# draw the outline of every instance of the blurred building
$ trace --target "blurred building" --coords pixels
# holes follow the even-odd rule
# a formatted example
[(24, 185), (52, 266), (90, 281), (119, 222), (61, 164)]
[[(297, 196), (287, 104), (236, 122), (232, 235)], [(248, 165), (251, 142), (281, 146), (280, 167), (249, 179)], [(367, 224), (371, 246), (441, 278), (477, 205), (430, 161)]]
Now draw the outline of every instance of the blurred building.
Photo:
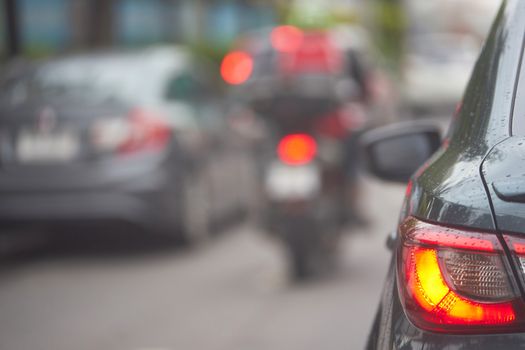
[[(274, 24), (278, 17), (278, 2), (245, 0), (68, 0), (15, 0), (17, 24), (21, 50), (23, 54), (38, 55), (95, 47), (116, 46), (133, 46), (164, 42), (172, 42), (218, 46), (228, 45), (231, 40), (241, 32), (262, 26)], [(0, 36), (1, 52), (6, 52), (6, 25), (0, 25)], [(6, 23), (4, 16), (6, 6), (2, 6), (0, 14), (0, 23)], [(2, 0), (6, 5), (8, 0)]]
[[(0, 25), (0, 56), (5, 56), (6, 46), (6, 26), (4, 25)], [(0, 24), (2, 24), (6, 23), (4, 9), (4, 7), (0, 7)]]

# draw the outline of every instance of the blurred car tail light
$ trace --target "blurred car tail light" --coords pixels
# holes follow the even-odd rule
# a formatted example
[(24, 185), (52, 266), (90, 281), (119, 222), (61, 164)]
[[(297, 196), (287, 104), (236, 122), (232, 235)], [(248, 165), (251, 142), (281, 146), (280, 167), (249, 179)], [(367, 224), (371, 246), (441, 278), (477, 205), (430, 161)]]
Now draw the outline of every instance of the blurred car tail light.
[(314, 138), (306, 134), (291, 134), (282, 138), (279, 142), (277, 152), (280, 160), (289, 165), (301, 165), (306, 164), (313, 160), (317, 151), (317, 144)]
[(240, 51), (233, 51), (226, 55), (222, 61), (221, 66), (221, 75), (224, 81), (232, 85), (239, 85), (245, 83), (250, 77), (253, 71), (254, 62), (252, 57), (247, 53)]
[(303, 42), (304, 36), (303, 31), (296, 27), (288, 25), (280, 26), (273, 29), (270, 37), (272, 46), (276, 51), (289, 53), (298, 50), (301, 46)]
[(304, 33), (300, 42), (299, 41), (296, 49), (286, 51), (278, 50), (281, 54), (279, 58), (279, 66), (282, 73), (291, 75), (305, 73), (330, 74), (341, 72), (344, 62), (344, 58), (342, 52), (331, 42), (331, 38), (326, 33), (320, 32)]
[(503, 248), (495, 234), (456, 229), (427, 223), (411, 217), (400, 226), (402, 240), (398, 257), (398, 283), (402, 303), (410, 320), (418, 327), (437, 332), (459, 333), (506, 332), (525, 329), (525, 306), (518, 292), (510, 271), (506, 268)]
[(91, 138), (93, 145), (100, 151), (113, 152), (124, 155), (145, 151), (152, 151), (161, 150), (165, 148), (171, 139), (172, 133), (171, 129), (166, 122), (155, 114), (142, 109), (133, 109), (127, 118), (109, 118), (100, 120), (93, 126)]

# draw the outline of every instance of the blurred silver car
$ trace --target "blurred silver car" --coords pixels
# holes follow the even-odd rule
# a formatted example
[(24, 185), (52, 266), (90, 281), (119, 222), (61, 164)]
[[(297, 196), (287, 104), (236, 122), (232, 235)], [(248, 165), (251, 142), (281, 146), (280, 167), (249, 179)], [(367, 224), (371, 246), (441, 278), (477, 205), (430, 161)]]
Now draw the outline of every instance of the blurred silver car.
[(240, 152), (223, 116), (219, 91), (209, 67), (180, 47), (161, 47), (137, 51), (81, 55), (50, 61), (9, 74), (1, 81), (0, 98), (0, 223), (5, 227), (12, 224), (24, 226), (36, 224), (54, 228), (62, 224), (107, 223), (125, 223), (186, 241), (195, 241), (207, 236), (211, 224), (233, 216), (240, 210), (238, 156)]

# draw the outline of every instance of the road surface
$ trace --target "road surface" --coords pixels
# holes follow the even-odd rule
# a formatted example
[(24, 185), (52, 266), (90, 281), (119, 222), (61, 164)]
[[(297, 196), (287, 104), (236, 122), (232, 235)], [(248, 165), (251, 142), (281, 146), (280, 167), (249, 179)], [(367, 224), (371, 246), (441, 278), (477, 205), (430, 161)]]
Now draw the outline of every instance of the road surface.
[(291, 284), (287, 279), (285, 261), (280, 246), (247, 223), (229, 230), (200, 248), (188, 250), (175, 250), (156, 245), (152, 246), (113, 237), (81, 240), (55, 246), (38, 246), (14, 255), (4, 253), (0, 270), (0, 350), (194, 350), (314, 350), (363, 349), (376, 307), (389, 256), (384, 243), (387, 231), (394, 227), (403, 193), (402, 186), (384, 184), (373, 180), (364, 180), (364, 204), (371, 226), (347, 237), (343, 243), (340, 269), (332, 275), (299, 285)]

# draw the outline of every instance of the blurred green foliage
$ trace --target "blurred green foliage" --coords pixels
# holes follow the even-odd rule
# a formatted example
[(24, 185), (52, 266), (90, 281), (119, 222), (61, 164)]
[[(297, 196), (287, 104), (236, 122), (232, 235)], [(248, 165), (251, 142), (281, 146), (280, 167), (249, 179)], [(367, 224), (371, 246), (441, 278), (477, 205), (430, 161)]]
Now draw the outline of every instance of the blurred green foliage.
[(392, 0), (377, 0), (373, 9), (376, 32), (376, 42), (381, 53), (386, 59), (388, 64), (395, 70), (400, 65), (402, 57), (404, 45), (404, 36), (407, 24), (407, 19), (404, 10), (400, 1)]

